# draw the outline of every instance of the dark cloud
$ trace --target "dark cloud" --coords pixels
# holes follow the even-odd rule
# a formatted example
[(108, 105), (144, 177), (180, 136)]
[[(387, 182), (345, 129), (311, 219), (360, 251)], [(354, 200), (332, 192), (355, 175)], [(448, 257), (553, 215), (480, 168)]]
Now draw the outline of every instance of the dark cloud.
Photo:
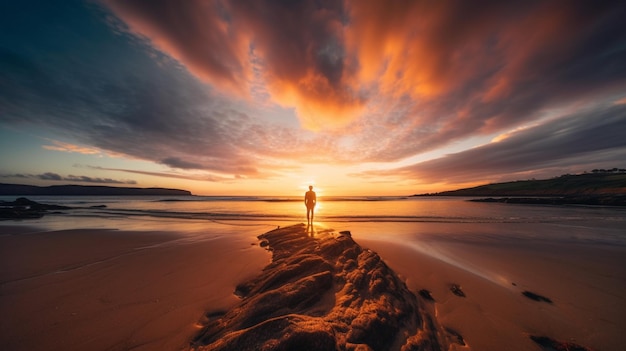
[(58, 174), (50, 172), (48, 172), (35, 176), (40, 179), (45, 180), (62, 181), (63, 179), (63, 177), (62, 177)]
[(105, 178), (84, 176), (73, 175), (63, 176), (53, 172), (46, 172), (44, 173), (35, 175), (31, 174), (4, 174), (0, 175), (1, 178), (36, 179), (50, 181), (78, 182), (85, 183), (110, 184), (137, 184), (137, 182), (133, 180), (118, 180), (109, 178)]
[[(568, 172), (573, 173), (587, 171), (597, 167), (614, 165), (618, 167), (622, 166), (626, 156), (626, 140), (623, 132), (626, 128), (626, 105), (616, 105), (596, 110), (584, 112), (551, 121), (541, 125), (515, 132), (501, 141), (492, 143), (465, 151), (406, 167), (385, 171), (365, 173), (359, 176), (400, 176), (420, 182), (431, 182), (464, 183), (472, 179), (515, 180), (521, 176), (528, 177), (541, 177)], [(596, 122), (589, 123), (590, 119)]]
[(123, 1), (106, 0), (106, 4), (125, 20), (132, 30), (150, 39), (152, 43), (186, 65), (191, 70), (203, 79), (242, 93), (245, 92), (247, 70), (246, 63), (240, 57), (242, 49), (246, 54), (247, 48), (239, 46), (238, 33), (228, 30), (231, 21), (225, 13), (221, 2), (217, 1), (202, 2), (196, 1), (139, 0)]
[(133, 169), (115, 168), (110, 168), (95, 166), (86, 166), (89, 168), (99, 170), (122, 172), (152, 176), (159, 177), (171, 178), (189, 180), (207, 181), (214, 182), (233, 180), (229, 178), (219, 176), (211, 175), (198, 176), (198, 175), (193, 176), (185, 174), (174, 173), (160, 172), (145, 171)]
[(133, 180), (117, 180), (109, 178), (105, 178), (82, 176), (69, 175), (61, 180), (75, 182), (91, 183), (106, 184), (137, 184), (137, 182)]
[(249, 31), (254, 48), (263, 58), (270, 75), (278, 80), (297, 81), (306, 78), (310, 71), (328, 81), (330, 87), (340, 88), (344, 71), (344, 51), (342, 45), (342, 26), (343, 4), (338, 1), (230, 1), (229, 5), (233, 26), (238, 26), (240, 30)]
[(44, 18), (32, 17), (28, 6), (15, 6), (12, 19), (25, 29), (20, 39), (9, 46), (0, 46), (0, 123), (36, 126), (53, 131), (58, 135), (109, 151), (155, 162), (166, 160), (165, 164), (177, 167), (183, 165), (172, 161), (193, 159), (193, 167), (188, 163), (184, 168), (196, 168), (229, 174), (249, 175), (258, 173), (249, 151), (239, 149), (237, 137), (245, 126), (246, 117), (232, 110), (228, 99), (220, 99), (176, 62), (151, 49), (143, 43), (124, 34), (114, 33), (105, 21), (106, 15), (101, 9), (80, 3), (44, 4), (42, 10), (49, 11), (50, 16)]
[(160, 163), (167, 165), (173, 168), (188, 169), (201, 169), (204, 167), (200, 164), (183, 160), (180, 159), (175, 157), (171, 157), (161, 160)]
[(0, 174), (0, 178), (19, 178), (24, 179), (29, 178), (29, 175), (25, 174)]

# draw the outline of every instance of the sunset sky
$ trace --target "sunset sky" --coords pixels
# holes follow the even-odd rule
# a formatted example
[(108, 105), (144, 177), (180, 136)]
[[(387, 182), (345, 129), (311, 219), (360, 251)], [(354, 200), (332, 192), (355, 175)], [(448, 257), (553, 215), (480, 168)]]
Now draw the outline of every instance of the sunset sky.
[(69, 184), (180, 188), (201, 195), (299, 195), (312, 183), (321, 195), (404, 195), (447, 190), (499, 181), (549, 177), (601, 168), (626, 167), (626, 1), (368, 1), (170, 0), (41, 1), (15, 0), (0, 4), (0, 183), (43, 185)]

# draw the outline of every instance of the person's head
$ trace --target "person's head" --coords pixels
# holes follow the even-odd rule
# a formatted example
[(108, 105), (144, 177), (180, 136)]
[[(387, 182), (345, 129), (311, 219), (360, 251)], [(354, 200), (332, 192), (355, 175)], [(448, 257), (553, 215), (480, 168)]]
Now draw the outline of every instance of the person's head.
[(309, 188), (309, 190), (312, 190), (313, 188), (314, 187), (310, 185)]

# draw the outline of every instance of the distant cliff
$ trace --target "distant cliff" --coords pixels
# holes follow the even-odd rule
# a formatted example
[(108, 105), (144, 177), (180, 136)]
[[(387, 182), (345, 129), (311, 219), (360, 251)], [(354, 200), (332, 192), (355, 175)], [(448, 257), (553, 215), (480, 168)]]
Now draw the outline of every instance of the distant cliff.
[(64, 185), (51, 186), (43, 187), (26, 185), (12, 184), (6, 184), (0, 183), (0, 195), (23, 196), (43, 195), (48, 196), (61, 195), (70, 196), (74, 195), (81, 196), (139, 196), (143, 195), (166, 196), (179, 196), (192, 195), (190, 191), (176, 189), (156, 188), (138, 188), (120, 187), (98, 186)]
[(536, 180), (528, 180), (489, 184), (475, 187), (424, 195), (448, 196), (571, 196), (576, 195), (601, 196), (626, 194), (626, 173), (622, 172), (599, 172), (574, 175), (563, 175), (552, 179)]

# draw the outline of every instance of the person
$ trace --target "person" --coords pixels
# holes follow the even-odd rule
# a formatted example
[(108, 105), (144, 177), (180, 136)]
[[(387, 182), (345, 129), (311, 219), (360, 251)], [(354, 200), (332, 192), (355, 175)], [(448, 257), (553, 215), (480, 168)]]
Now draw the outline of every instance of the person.
[(309, 186), (309, 191), (305, 192), (304, 203), (307, 209), (307, 224), (312, 224), (314, 215), (314, 208), (316, 204), (317, 200), (316, 199), (316, 193), (312, 190), (314, 186)]

